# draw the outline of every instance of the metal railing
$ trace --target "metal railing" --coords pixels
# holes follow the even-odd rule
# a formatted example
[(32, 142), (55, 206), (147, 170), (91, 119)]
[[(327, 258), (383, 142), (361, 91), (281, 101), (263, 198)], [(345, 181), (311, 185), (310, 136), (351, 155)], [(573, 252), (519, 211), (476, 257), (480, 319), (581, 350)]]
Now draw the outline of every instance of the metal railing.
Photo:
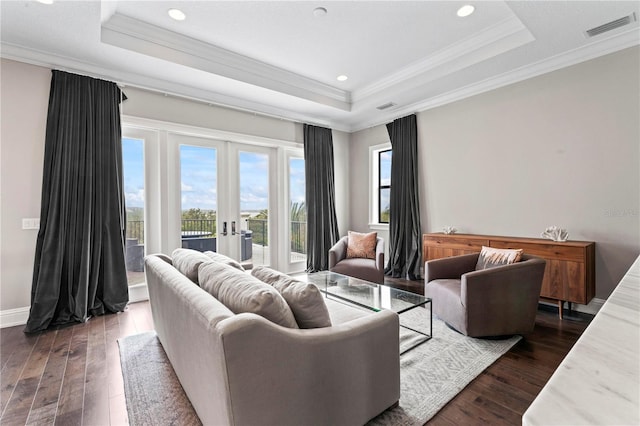
[(136, 239), (138, 244), (144, 244), (144, 221), (127, 221), (126, 232), (126, 239)]
[[(306, 246), (307, 222), (297, 221), (291, 221), (290, 247), (291, 251), (297, 253), (306, 254)], [(247, 228), (253, 232), (253, 243), (262, 246), (268, 246), (268, 219), (260, 219), (252, 218), (247, 220)]]
[(181, 219), (181, 230), (183, 236), (202, 237), (206, 236), (209, 237), (216, 237), (216, 219)]
[[(216, 223), (216, 219), (182, 219), (181, 224), (182, 238), (217, 237)], [(306, 254), (306, 246), (307, 222), (297, 221), (291, 221), (291, 237), (290, 248), (292, 252)], [(253, 244), (264, 246), (268, 246), (268, 219), (258, 219), (252, 218), (247, 220), (247, 228), (253, 232)], [(137, 239), (139, 244), (144, 244), (144, 221), (127, 221), (127, 239)]]

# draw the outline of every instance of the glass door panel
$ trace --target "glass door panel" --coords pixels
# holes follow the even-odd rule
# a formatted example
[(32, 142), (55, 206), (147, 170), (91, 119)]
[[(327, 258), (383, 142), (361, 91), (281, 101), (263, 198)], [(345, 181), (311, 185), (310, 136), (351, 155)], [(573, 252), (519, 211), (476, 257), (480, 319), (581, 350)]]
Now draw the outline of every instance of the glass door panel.
[(217, 169), (218, 159), (218, 150), (212, 147), (185, 145), (180, 145), (180, 163), (181, 235), (182, 247), (203, 251), (218, 251), (217, 228), (218, 199), (217, 195), (218, 173)]
[(270, 158), (268, 153), (248, 151), (238, 151), (239, 204), (241, 221), (240, 236), (240, 259), (242, 263), (257, 265), (271, 265), (270, 222), (269, 186), (270, 180)]
[(301, 262), (306, 262), (306, 257), (307, 215), (305, 201), (305, 164), (303, 158), (289, 157), (289, 243), (290, 263)]
[(144, 140), (140, 139), (124, 137), (122, 141), (122, 151), (126, 217), (126, 240), (125, 261), (127, 272), (128, 286), (145, 283), (144, 270), (145, 240), (145, 207), (144, 162)]

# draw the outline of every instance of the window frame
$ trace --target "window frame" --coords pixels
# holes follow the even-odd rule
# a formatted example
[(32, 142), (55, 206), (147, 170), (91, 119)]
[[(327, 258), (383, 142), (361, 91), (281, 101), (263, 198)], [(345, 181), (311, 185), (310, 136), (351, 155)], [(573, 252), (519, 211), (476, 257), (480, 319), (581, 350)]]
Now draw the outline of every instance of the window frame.
[(376, 152), (378, 161), (378, 180), (377, 184), (378, 190), (378, 202), (377, 215), (379, 224), (384, 224), (388, 225), (390, 223), (387, 221), (382, 221), (381, 217), (382, 215), (382, 198), (381, 194), (384, 189), (388, 189), (390, 194), (391, 188), (391, 182), (387, 185), (383, 185), (382, 180), (382, 155), (387, 152), (392, 152), (391, 148), (383, 150), (379, 150)]
[(387, 187), (390, 189), (391, 185), (387, 186), (381, 186), (380, 165), (380, 154), (387, 151), (392, 151), (392, 147), (390, 143), (386, 143), (370, 146), (369, 151), (369, 165), (370, 169), (369, 178), (369, 185), (370, 189), (369, 194), (369, 229), (388, 230), (389, 226), (389, 222), (380, 222), (380, 201), (380, 190)]

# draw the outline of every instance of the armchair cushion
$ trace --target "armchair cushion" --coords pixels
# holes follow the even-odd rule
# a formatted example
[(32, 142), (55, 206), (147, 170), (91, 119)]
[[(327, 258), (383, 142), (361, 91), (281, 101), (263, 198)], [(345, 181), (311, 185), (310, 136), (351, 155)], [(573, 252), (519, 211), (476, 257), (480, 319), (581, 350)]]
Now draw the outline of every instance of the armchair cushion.
[(252, 269), (251, 274), (263, 282), (273, 286), (283, 297), (292, 311), (299, 328), (303, 329), (329, 327), (332, 325), (330, 316), (324, 299), (320, 291), (314, 284), (306, 283), (296, 280), (283, 273), (274, 270), (264, 266), (258, 266)]
[(377, 234), (376, 232), (366, 233), (360, 233), (349, 230), (348, 235), (347, 249), (346, 258), (358, 258), (375, 259), (376, 255)]
[(519, 262), (522, 256), (523, 250), (521, 249), (499, 249), (483, 246), (476, 265), (476, 271)]

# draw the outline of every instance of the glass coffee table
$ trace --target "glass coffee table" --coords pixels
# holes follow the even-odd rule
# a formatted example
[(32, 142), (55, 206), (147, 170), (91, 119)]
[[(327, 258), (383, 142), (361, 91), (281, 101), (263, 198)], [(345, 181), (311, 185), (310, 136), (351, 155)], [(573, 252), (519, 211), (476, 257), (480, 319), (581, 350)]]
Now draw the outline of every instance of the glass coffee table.
[(431, 299), (414, 293), (340, 274), (328, 271), (321, 271), (313, 273), (307, 273), (305, 277), (307, 282), (315, 284), (327, 297), (337, 299), (372, 311), (391, 310), (399, 315), (415, 308), (429, 306), (429, 334), (401, 324), (400, 326), (422, 336), (418, 342), (403, 350), (401, 355), (431, 339), (433, 326), (432, 319)]

